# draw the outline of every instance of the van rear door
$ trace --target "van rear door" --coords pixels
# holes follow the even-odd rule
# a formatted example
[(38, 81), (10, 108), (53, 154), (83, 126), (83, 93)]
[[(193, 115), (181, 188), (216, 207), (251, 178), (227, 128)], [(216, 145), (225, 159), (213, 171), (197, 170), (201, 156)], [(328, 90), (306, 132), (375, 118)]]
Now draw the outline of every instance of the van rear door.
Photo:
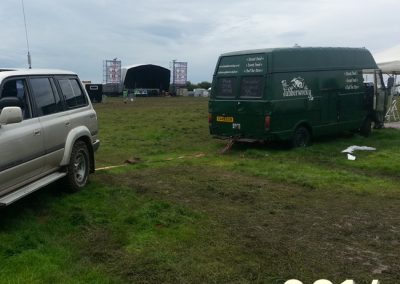
[(219, 136), (239, 136), (248, 138), (257, 137), (265, 133), (265, 105), (262, 103), (265, 91), (265, 74), (267, 70), (266, 59), (265, 54), (242, 54), (230, 56), (222, 56), (219, 61), (214, 75), (212, 93), (209, 105), (209, 109), (211, 117), (211, 123), (210, 128), (211, 134)]
[[(247, 76), (240, 78), (231, 77), (229, 78), (218, 78), (217, 83), (214, 89), (216, 90), (209, 103), (209, 111), (212, 119), (211, 124), (211, 134), (230, 137), (238, 137), (255, 138), (265, 135), (265, 121), (266, 107), (267, 103), (263, 99), (265, 84), (265, 78), (262, 76)], [(238, 89), (234, 92), (232, 91)]]
[(211, 99), (209, 103), (209, 112), (211, 116), (211, 134), (230, 137), (231, 136), (235, 136), (238, 134), (238, 130), (234, 126), (237, 122), (236, 112), (237, 102), (236, 100), (237, 78), (232, 76), (233, 77), (224, 77), (214, 78)]
[(241, 134), (245, 137), (252, 138), (262, 137), (265, 133), (265, 126), (266, 104), (263, 98), (265, 91), (265, 77), (262, 75), (256, 75), (252, 76), (245, 76), (241, 77), (238, 98), (236, 108), (236, 115), (240, 129)]

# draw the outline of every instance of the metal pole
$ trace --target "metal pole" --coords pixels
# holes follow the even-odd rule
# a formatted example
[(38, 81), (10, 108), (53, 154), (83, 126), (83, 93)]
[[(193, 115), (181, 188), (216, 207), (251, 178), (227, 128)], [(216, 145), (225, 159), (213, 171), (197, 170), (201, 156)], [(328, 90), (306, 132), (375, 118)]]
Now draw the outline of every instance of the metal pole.
[(31, 63), (31, 58), (29, 45), (28, 36), (26, 21), (25, 11), (24, 6), (24, 2), (25, 1), (21, 0), (22, 4), (23, 13), (25, 29), (26, 36), (26, 40), (28, 53), (27, 52), (28, 66), (30, 70), (32, 68)]
[(173, 71), (173, 75), (172, 86), (173, 94), (176, 90), (174, 89), (176, 88), (175, 85), (176, 78), (175, 77), (175, 64), (177, 60), (175, 58), (173, 61), (173, 69), (172, 67)]

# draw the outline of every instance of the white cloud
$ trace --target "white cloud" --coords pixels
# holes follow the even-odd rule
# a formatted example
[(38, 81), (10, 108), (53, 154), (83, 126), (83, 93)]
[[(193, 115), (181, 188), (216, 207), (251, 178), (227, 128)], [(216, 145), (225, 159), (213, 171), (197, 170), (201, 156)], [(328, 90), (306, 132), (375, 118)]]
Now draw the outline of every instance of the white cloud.
[[(143, 1), (79, 0), (60, 1), (48, 0), (24, 0), (26, 11), (33, 66), (38, 67), (64, 68), (78, 72), (84, 80), (102, 81), (102, 60), (117, 57), (123, 61), (123, 65), (142, 63), (151, 63), (169, 67), (169, 62), (173, 59), (188, 61), (188, 79), (194, 82), (211, 80), (217, 57), (224, 52), (245, 49), (288, 46), (292, 46), (296, 43), (302, 46), (344, 46), (365, 47), (375, 54), (378, 62), (387, 58), (399, 60), (400, 37), (398, 30), (398, 12), (400, 8), (400, 2), (396, 0), (367, 1), (331, 0), (283, 0), (279, 1), (265, 0), (252, 0), (244, 1), (236, 0), (204, 1), (150, 0)], [(26, 45), (21, 6), (21, 2), (13, 0), (2, 0), (0, 11), (1, 40), (0, 49), (0, 66), (26, 67)]]
[(376, 53), (374, 55), (375, 60), (380, 63), (382, 62), (386, 62), (391, 61), (400, 60), (400, 43), (399, 45), (383, 50)]

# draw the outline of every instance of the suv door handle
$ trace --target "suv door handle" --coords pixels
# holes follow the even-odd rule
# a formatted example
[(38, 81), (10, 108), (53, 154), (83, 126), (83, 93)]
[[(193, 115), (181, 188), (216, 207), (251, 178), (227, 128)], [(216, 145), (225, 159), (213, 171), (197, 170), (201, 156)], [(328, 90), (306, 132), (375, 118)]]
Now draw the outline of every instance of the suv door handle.
[(35, 136), (37, 136), (41, 134), (41, 130), (39, 129), (35, 129), (33, 133), (34, 133)]

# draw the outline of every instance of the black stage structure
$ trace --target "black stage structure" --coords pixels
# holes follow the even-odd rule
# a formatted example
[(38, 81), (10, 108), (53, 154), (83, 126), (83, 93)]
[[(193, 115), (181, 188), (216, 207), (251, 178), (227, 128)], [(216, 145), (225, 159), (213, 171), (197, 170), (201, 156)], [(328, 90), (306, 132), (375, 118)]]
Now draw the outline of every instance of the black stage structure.
[(159, 66), (151, 64), (144, 64), (140, 65), (135, 65), (126, 67), (122, 67), (122, 79), (124, 88), (135, 92), (140, 95), (159, 95), (164, 92), (168, 92), (169, 89), (171, 72), (169, 69)]

